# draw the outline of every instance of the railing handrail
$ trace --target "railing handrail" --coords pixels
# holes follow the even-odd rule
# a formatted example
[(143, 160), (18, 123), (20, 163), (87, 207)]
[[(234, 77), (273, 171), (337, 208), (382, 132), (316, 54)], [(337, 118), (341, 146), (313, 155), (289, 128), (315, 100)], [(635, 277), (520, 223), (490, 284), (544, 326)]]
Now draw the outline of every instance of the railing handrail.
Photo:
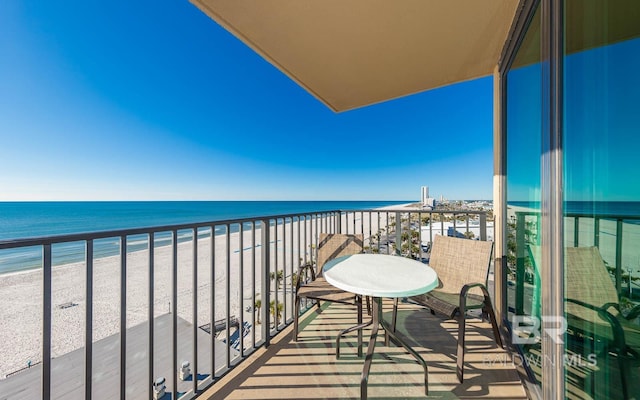
[(432, 214), (456, 214), (479, 215), (486, 214), (486, 211), (470, 210), (415, 210), (386, 208), (382, 209), (328, 210), (249, 217), (217, 220), (146, 227), (75, 233), (4, 240), (0, 240), (0, 250), (23, 247), (64, 243), (87, 240), (92, 240), (116, 237), (139, 235), (154, 233), (196, 229), (216, 226), (248, 223), (257, 221), (292, 218), (309, 215), (310, 216), (322, 214), (363, 212), (413, 213)]
[[(573, 212), (566, 212), (565, 217), (591, 218), (605, 219), (616, 220), (640, 220), (640, 216), (631, 214), (611, 214), (595, 213)], [(538, 211), (515, 211), (515, 214), (528, 215), (539, 215), (542, 214)]]
[(279, 219), (308, 215), (329, 214), (339, 212), (339, 210), (329, 210), (325, 211), (319, 211), (299, 213), (272, 215), (252, 217), (208, 221), (157, 226), (134, 228), (89, 232), (85, 232), (28, 238), (12, 239), (0, 241), (0, 249), (5, 249), (19, 247), (24, 247), (48, 244), (100, 239), (115, 237), (139, 235), (154, 233), (187, 230), (191, 230), (195, 228), (208, 228), (221, 225), (250, 223), (255, 221)]

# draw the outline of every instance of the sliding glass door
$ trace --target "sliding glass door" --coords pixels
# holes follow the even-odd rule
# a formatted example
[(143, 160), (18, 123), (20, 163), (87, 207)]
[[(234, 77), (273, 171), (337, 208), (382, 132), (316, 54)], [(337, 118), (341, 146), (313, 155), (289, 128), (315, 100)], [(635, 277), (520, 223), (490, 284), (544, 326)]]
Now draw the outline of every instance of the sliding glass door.
[(540, 59), (540, 12), (537, 10), (515, 55), (511, 68), (506, 75), (506, 193), (507, 205), (506, 218), (507, 272), (506, 270), (508, 320), (511, 324), (512, 332), (512, 340), (521, 352), (518, 362), (527, 365), (532, 379), (539, 384), (542, 380), (541, 359), (541, 338), (533, 332), (540, 315), (540, 274), (531, 258), (532, 246), (540, 246), (540, 228), (541, 194), (540, 164), (542, 127), (541, 123), (542, 103), (541, 95), (542, 65)]
[(514, 362), (524, 365), (531, 381), (544, 399), (640, 399), (640, 205), (640, 2), (613, 1), (533, 0), (525, 3), (507, 48), (501, 74), (501, 140), (505, 152), (504, 217), (506, 269), (504, 275), (507, 283), (501, 292), (506, 298), (506, 309), (502, 311), (510, 330), (511, 342), (519, 351)]

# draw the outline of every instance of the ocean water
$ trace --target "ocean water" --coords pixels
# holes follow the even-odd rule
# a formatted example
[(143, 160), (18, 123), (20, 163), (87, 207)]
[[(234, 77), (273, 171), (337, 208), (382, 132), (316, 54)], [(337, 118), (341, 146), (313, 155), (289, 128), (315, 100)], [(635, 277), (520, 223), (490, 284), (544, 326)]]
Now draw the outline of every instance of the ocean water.
[[(47, 236), (161, 226), (264, 216), (336, 210), (370, 209), (397, 204), (411, 203), (410, 199), (403, 201), (184, 201), (124, 202), (0, 202), (0, 241)], [(41, 265), (42, 254), (40, 248), (14, 249), (0, 250), (0, 273), (4, 273), (36, 268)], [(54, 266), (84, 260), (84, 245), (77, 243), (66, 243), (53, 246)], [(103, 239), (95, 242), (95, 256), (99, 258), (119, 254), (119, 243), (117, 239)], [(146, 248), (146, 235), (139, 238), (129, 237), (127, 251), (134, 251)], [(170, 234), (156, 236), (155, 246), (167, 245), (171, 243)], [(178, 241), (191, 240), (189, 233), (179, 235)], [(210, 235), (210, 231), (202, 230), (198, 234), (205, 237)]]

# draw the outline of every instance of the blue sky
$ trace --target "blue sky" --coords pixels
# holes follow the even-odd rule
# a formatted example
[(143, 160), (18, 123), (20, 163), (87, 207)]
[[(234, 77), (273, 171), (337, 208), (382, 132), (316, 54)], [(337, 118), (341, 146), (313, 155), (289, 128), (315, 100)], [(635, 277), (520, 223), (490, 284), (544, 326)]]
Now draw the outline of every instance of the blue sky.
[(0, 200), (419, 200), (420, 186), (429, 185), (432, 195), (456, 199), (490, 199), (492, 195), (492, 82), (490, 77), (343, 113), (334, 113), (186, 1), (172, 2), (106, 2), (66, 1), (62, 2), (5, 0), (0, 3), (0, 161)]

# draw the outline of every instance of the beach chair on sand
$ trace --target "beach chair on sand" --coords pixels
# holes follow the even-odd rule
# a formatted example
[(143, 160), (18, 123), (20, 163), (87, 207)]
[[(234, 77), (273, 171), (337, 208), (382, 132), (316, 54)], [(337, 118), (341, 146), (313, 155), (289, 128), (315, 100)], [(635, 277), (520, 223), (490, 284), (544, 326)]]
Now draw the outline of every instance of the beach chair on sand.
[[(466, 311), (472, 309), (481, 309), (483, 317), (487, 317), (491, 323), (496, 343), (503, 347), (489, 293), (486, 287), (493, 246), (493, 242), (457, 238), (437, 235), (434, 239), (429, 262), (429, 266), (435, 270), (439, 279), (439, 287), (425, 294), (411, 297), (410, 301), (424, 306), (430, 309), (432, 314), (440, 314), (458, 321), (457, 374), (459, 381), (463, 383), (464, 373), (464, 358), (466, 319)], [(394, 305), (392, 320), (392, 328), (395, 332), (397, 314), (397, 300)]]
[[(300, 312), (300, 306), (302, 298), (317, 300), (319, 305), (319, 301), (327, 301), (348, 304), (355, 304), (357, 308), (358, 325), (362, 323), (362, 297), (349, 292), (346, 292), (331, 285), (322, 276), (322, 268), (326, 262), (337, 257), (360, 253), (363, 251), (363, 235), (331, 234), (321, 233), (319, 239), (316, 264), (311, 264), (301, 265), (298, 272), (299, 277), (296, 288), (294, 319), (293, 340), (297, 342), (298, 336), (298, 320)], [(301, 283), (306, 268), (311, 272), (311, 281), (306, 283)]]
[[(621, 311), (617, 291), (597, 247), (569, 247), (565, 249), (566, 271), (566, 314), (568, 329), (568, 349), (582, 347), (586, 338), (600, 348), (600, 354), (614, 354), (617, 358), (621, 373), (622, 389), (624, 399), (630, 399), (629, 385), (632, 381), (632, 368), (637, 368), (640, 363), (640, 325), (632, 322), (640, 315), (640, 306), (636, 306), (625, 315)], [(541, 258), (541, 248), (530, 244), (529, 249), (532, 261), (537, 264)]]

